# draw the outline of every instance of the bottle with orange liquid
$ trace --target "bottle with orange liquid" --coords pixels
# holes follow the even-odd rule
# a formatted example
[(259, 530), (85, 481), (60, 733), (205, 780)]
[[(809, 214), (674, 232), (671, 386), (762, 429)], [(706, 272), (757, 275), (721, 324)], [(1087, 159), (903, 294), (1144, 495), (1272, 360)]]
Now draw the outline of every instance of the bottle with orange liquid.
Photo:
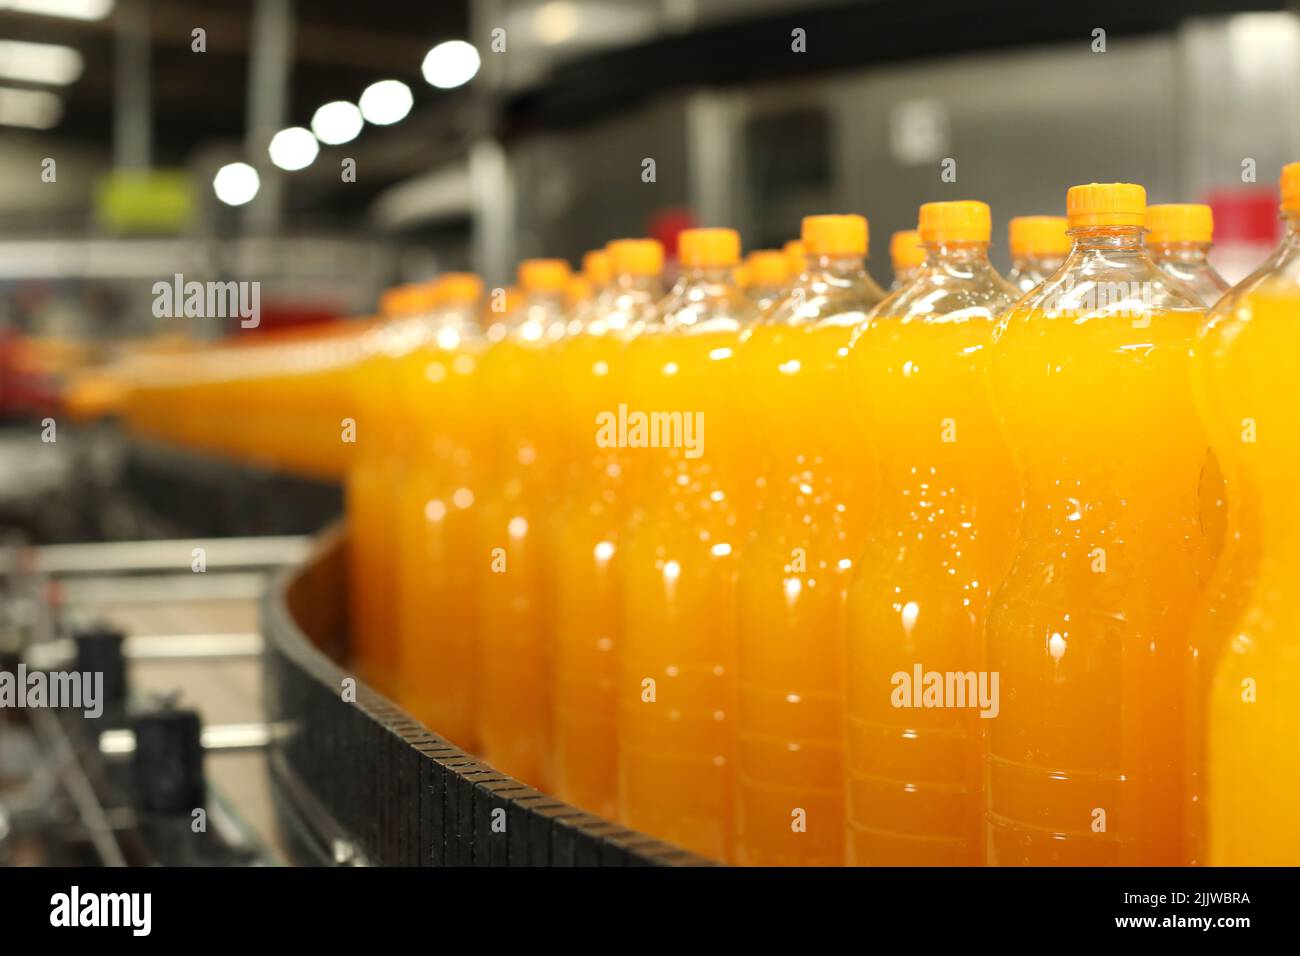
[(650, 443), (659, 447), (629, 447), (628, 457), (645, 456), (622, 550), (624, 621), (618, 688), (619, 817), (630, 826), (718, 860), (729, 856), (732, 795), (736, 612), (736, 553), (751, 517), (754, 481), (737, 360), (739, 334), (752, 311), (732, 278), (739, 259), (739, 236), (730, 229), (693, 229), (678, 238), (682, 276), (659, 307), (664, 329), (647, 328), (628, 349), (632, 385), (627, 400), (627, 445)]
[(802, 231), (809, 262), (790, 294), (746, 332), (741, 356), (767, 462), (756, 530), (740, 556), (735, 861), (745, 865), (842, 865), (844, 858), (843, 742), (845, 599), (852, 566), (863, 548), (872, 471), (858, 444), (845, 439), (850, 394), (843, 361), (851, 333), (885, 295), (865, 271), (868, 237), (867, 220), (854, 214), (805, 217)]
[(912, 280), (925, 259), (925, 249), (917, 230), (901, 230), (892, 234), (890, 244), (891, 262), (893, 270), (893, 280), (889, 291), (894, 292)]
[(601, 417), (618, 413), (618, 384), (625, 379), (627, 345), (654, 316), (655, 305), (662, 296), (663, 247), (653, 239), (628, 239), (611, 242), (608, 248), (613, 277), (596, 301), (583, 331), (565, 340), (559, 373), (570, 394), (564, 430), (570, 435), (575, 464), (552, 532), (555, 550), (555, 704), (556, 794), (569, 802), (610, 819), (617, 817), (617, 758), (616, 703), (617, 655), (622, 634), (621, 537), (631, 490), (629, 450), (596, 439)]
[[(1207, 260), (1213, 237), (1212, 209), (1208, 206), (1199, 204), (1165, 204), (1148, 206), (1146, 245), (1149, 254), (1160, 269), (1192, 290), (1203, 306), (1211, 306), (1228, 290), (1228, 284)], [(1210, 449), (1201, 473), (1199, 494), (1201, 531), (1206, 544), (1201, 572), (1202, 581), (1207, 580), (1221, 552), (1226, 531), (1226, 495), (1223, 476), (1217, 456)]]
[(1194, 411), (1187, 353), (1204, 313), (1188, 289), (1156, 268), (1144, 249), (1145, 191), (1141, 186), (1120, 183), (1073, 186), (1067, 201), (1072, 249), (1061, 269), (1003, 319), (990, 370), (990, 387), (1015, 454), (1024, 492), (1022, 520), (1012, 567), (997, 592), (988, 625), (989, 670), (1000, 673), (1001, 709), (989, 723), (988, 862), (1000, 865), (1168, 865), (1180, 861), (1183, 811), (1183, 705), (1189, 620), (1199, 590), (1197, 568), (1202, 545), (1197, 520), (1197, 482), (1209, 446)]
[(433, 284), (403, 287), (386, 294), (382, 307), (389, 320), (367, 334), (367, 355), (352, 371), (352, 396), (356, 451), (345, 482), (345, 500), (348, 523), (348, 567), (351, 650), (362, 677), (383, 694), (395, 695), (399, 692), (398, 589), (398, 510), (393, 501), (393, 490), (405, 484), (406, 454), (410, 447), (409, 419), (402, 413), (397, 369), (400, 359), (420, 343), (424, 316), (431, 312), (437, 300)]
[(436, 284), (437, 304), (426, 320), (420, 344), (403, 357), (399, 368), (401, 399), (411, 423), (412, 444), (407, 448), (406, 484), (395, 492), (401, 510), (398, 520), (399, 564), (398, 633), (400, 637), (400, 701), (412, 715), (449, 740), (467, 749), (475, 746), (476, 593), (480, 558), (475, 497), (481, 492), (475, 468), (482, 456), (483, 435), (478, 425), (474, 374), (487, 342), (476, 320), (482, 296), (482, 281), (472, 274), (446, 273)]
[(1300, 407), (1293, 359), (1300, 330), (1300, 163), (1291, 163), (1282, 170), (1282, 211), (1288, 226), (1281, 246), (1260, 269), (1237, 285), (1212, 308), (1194, 346), (1193, 381), (1202, 415), (1228, 480), (1228, 543), (1199, 607), (1190, 739), (1204, 742), (1204, 752), (1192, 752), (1191, 861), (1215, 865), (1294, 866), (1300, 863), (1300, 766), (1295, 739), (1300, 720), (1300, 607), (1294, 584), (1300, 563), (1300, 519), (1295, 490), (1300, 479)]
[(1009, 222), (1009, 246), (1012, 257), (1012, 267), (1006, 279), (1022, 293), (1029, 293), (1059, 269), (1070, 249), (1071, 243), (1067, 231), (1067, 221), (1064, 216), (1016, 216)]
[[(1012, 466), (982, 384), (996, 319), (1018, 296), (989, 263), (990, 211), (982, 201), (930, 202), (920, 208), (919, 231), (928, 256), (914, 280), (876, 306), (856, 332), (847, 360), (853, 396), (880, 479), (867, 544), (855, 569), (848, 602), (846, 775), (847, 781), (848, 863), (858, 865), (977, 865), (982, 863), (983, 739), (979, 686), (984, 663), (983, 626), (992, 593), (1010, 555), (1018, 498)], [(952, 688), (951, 699), (933, 696), (934, 680)], [(992, 684), (985, 679), (984, 699), (991, 698)]]
[(552, 581), (545, 527), (554, 503), (555, 478), (560, 469), (555, 457), (555, 408), (546, 398), (554, 383), (549, 347), (564, 336), (566, 329), (565, 293), (571, 274), (566, 262), (551, 258), (521, 262), (518, 279), (524, 295), (519, 307), (489, 328), (488, 337), (493, 343), (479, 365), (479, 381), (484, 423), (495, 437), (486, 468), (480, 516), (481, 574), (479, 590), (479, 690), (477, 735), (483, 757), (500, 770), (534, 786), (548, 787), (551, 779), (552, 735)]
[(1211, 207), (1201, 204), (1159, 204), (1148, 206), (1146, 245), (1151, 258), (1162, 271), (1191, 288), (1206, 307), (1213, 306), (1230, 286), (1208, 261), (1213, 237), (1213, 219)]

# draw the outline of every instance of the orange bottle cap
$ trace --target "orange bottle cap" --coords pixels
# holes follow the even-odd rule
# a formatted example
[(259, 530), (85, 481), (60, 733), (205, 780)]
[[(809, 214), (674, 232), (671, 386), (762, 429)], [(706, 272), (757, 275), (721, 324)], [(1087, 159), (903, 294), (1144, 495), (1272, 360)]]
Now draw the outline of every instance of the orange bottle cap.
[(689, 268), (732, 267), (738, 264), (740, 256), (740, 239), (737, 230), (725, 228), (698, 228), (685, 230), (679, 234), (678, 245), (679, 257), (682, 265)]
[(612, 241), (606, 246), (614, 274), (648, 277), (656, 277), (662, 273), (664, 258), (664, 246), (656, 239), (621, 239)]
[(1068, 222), (1065, 216), (1021, 216), (1012, 218), (1009, 224), (1009, 244), (1013, 258), (1031, 257), (1050, 258), (1067, 255), (1071, 247), (1071, 240), (1067, 234)]
[(804, 244), (801, 240), (789, 240), (784, 245), (782, 251), (786, 258), (792, 275), (800, 275), (806, 266), (807, 254)]
[(593, 287), (601, 287), (608, 284), (612, 276), (610, 258), (606, 250), (593, 250), (584, 254), (582, 262), (582, 274)]
[(1199, 204), (1156, 204), (1148, 207), (1146, 222), (1148, 231), (1146, 242), (1153, 245), (1169, 243), (1208, 243), (1212, 241), (1213, 231), (1212, 209), (1207, 205)]
[(867, 254), (869, 235), (869, 227), (865, 216), (850, 215), (817, 215), (803, 217), (801, 229), (801, 239), (808, 255), (849, 256), (858, 256)]
[(483, 295), (483, 284), (481, 279), (473, 273), (454, 272), (445, 274), (440, 278), (438, 291), (441, 302), (460, 304), (475, 304)]
[(1280, 186), (1282, 198), (1281, 209), (1287, 213), (1300, 212), (1300, 162), (1292, 162), (1283, 167), (1280, 179)]
[(1092, 183), (1071, 187), (1067, 194), (1067, 206), (1068, 224), (1070, 229), (1098, 226), (1141, 226), (1145, 225), (1146, 191), (1141, 185), (1126, 183)]
[(759, 250), (753, 252), (747, 257), (744, 268), (749, 285), (763, 287), (782, 286), (788, 281), (790, 272), (787, 258), (783, 251), (771, 250)]
[(925, 258), (925, 250), (917, 230), (901, 230), (892, 234), (890, 245), (891, 260), (895, 272), (915, 268), (922, 264)]
[(525, 293), (554, 292), (564, 292), (567, 286), (572, 273), (568, 263), (560, 259), (530, 259), (522, 261), (518, 268), (518, 282)]
[(965, 242), (988, 243), (991, 235), (991, 214), (988, 204), (978, 201), (947, 201), (926, 203), (920, 207), (918, 230), (922, 240), (926, 244), (949, 242)]

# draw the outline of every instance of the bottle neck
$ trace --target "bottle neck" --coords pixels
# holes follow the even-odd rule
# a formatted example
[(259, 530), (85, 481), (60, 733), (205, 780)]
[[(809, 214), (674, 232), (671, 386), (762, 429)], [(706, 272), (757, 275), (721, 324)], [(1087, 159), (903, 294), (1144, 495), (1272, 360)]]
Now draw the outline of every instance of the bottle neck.
[(1208, 264), (1208, 255), (1212, 243), (1188, 242), (1165, 242), (1161, 243), (1148, 244), (1148, 250), (1154, 259), (1163, 261), (1174, 262), (1191, 266), (1202, 266)]
[(684, 267), (678, 285), (733, 285), (735, 264), (726, 266), (700, 266)]
[(851, 279), (865, 272), (865, 256), (861, 255), (826, 254), (812, 254), (807, 257), (806, 274), (818, 274), (833, 278)]
[(616, 294), (640, 293), (651, 295), (657, 294), (661, 289), (661, 281), (658, 275), (644, 275), (628, 273), (616, 274), (612, 283), (604, 290)]
[(1144, 228), (1140, 226), (1095, 226), (1069, 229), (1067, 233), (1072, 239), (1075, 250), (1093, 250), (1112, 253), (1134, 253), (1141, 254), (1145, 251), (1143, 242)]
[(982, 277), (996, 274), (988, 257), (988, 242), (963, 241), (959, 242), (941, 241), (925, 242), (927, 257), (925, 261), (917, 270), (918, 275), (931, 274), (936, 270), (948, 275), (978, 280)]

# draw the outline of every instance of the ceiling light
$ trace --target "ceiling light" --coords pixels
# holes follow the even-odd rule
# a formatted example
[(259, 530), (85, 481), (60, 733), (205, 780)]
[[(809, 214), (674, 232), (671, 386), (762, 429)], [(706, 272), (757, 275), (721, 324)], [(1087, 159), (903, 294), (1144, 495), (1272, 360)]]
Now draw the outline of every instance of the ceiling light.
[(0, 88), (0, 125), (40, 129), (48, 129), (56, 125), (62, 117), (63, 109), (59, 97), (52, 93), (44, 91)]
[(478, 51), (470, 44), (461, 40), (453, 40), (438, 44), (429, 51), (422, 64), (422, 72), (427, 82), (440, 89), (449, 89), (461, 86), (468, 82), (476, 75), (481, 62)]
[(365, 126), (362, 114), (356, 105), (345, 101), (335, 101), (325, 104), (316, 110), (311, 122), (311, 129), (319, 141), (328, 145), (339, 145), (353, 140)]
[(114, 8), (114, 0), (0, 0), (0, 11), (10, 11), (43, 16), (92, 21), (104, 19)]
[(223, 165), (215, 175), (213, 181), (213, 189), (218, 199), (223, 203), (234, 206), (246, 204), (255, 197), (260, 187), (260, 178), (256, 170), (251, 165), (241, 162)]
[(291, 127), (282, 130), (275, 134), (268, 146), (268, 153), (273, 163), (278, 167), (287, 171), (296, 171), (307, 167), (315, 160), (319, 152), (319, 144), (311, 131), (301, 127)]
[(81, 75), (84, 65), (83, 57), (76, 49), (59, 45), (13, 40), (0, 40), (0, 78), (40, 84), (65, 85), (72, 83)]
[(359, 100), (360, 111), (365, 121), (377, 125), (387, 125), (401, 121), (410, 111), (413, 104), (413, 96), (409, 87), (403, 82), (396, 80), (383, 80), (375, 83), (366, 88)]

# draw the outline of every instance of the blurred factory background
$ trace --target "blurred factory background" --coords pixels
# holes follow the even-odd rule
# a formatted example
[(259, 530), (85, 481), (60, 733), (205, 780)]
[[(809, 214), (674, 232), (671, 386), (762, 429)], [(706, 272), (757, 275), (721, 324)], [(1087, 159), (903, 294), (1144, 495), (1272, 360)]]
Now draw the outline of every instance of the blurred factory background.
[[(519, 257), (542, 254), (573, 258), (613, 236), (672, 230), (684, 222), (735, 225), (750, 247), (776, 245), (795, 235), (800, 215), (812, 211), (864, 211), (877, 239), (872, 268), (887, 280), (883, 236), (913, 224), (919, 201), (976, 196), (993, 205), (997, 238), (1012, 215), (1060, 211), (1065, 186), (1078, 181), (1120, 179), (1145, 183), (1153, 201), (1208, 200), (1217, 206), (1221, 261), (1270, 243), (1276, 227), (1269, 183), (1300, 144), (1300, 20), (1287, 4), (1268, 0), (1063, 4), (1008, 2), (989, 8), (951, 2), (740, 0), (392, 0), (362, 5), (334, 0), (10, 0), (0, 13), (0, 327), (44, 336), (135, 335), (159, 331), (149, 308), (151, 284), (172, 275), (261, 279), (266, 326), (371, 310), (381, 287), (451, 268), (473, 268), (491, 283), (507, 282)], [(1243, 184), (1243, 165), (1253, 162), (1264, 185)], [(943, 160), (956, 160), (956, 182), (940, 181)], [(993, 254), (1006, 266), (1005, 242)]]

